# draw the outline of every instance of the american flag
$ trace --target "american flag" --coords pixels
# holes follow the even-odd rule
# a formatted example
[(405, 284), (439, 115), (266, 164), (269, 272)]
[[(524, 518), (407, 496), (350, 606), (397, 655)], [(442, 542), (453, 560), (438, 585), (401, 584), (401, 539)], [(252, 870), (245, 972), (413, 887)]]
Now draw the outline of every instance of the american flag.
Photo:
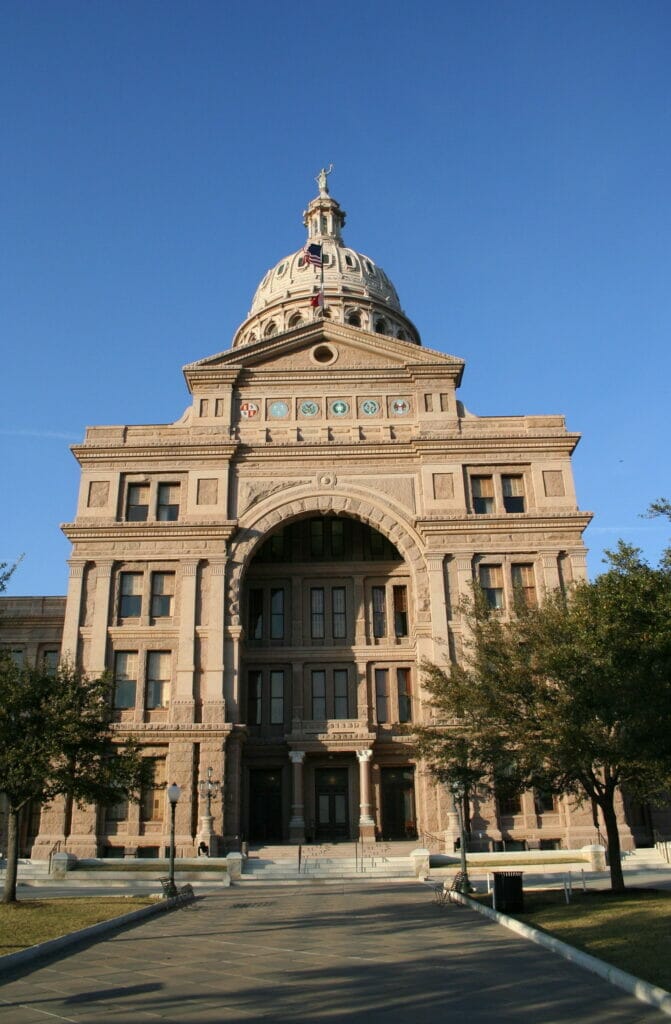
[(305, 246), (304, 251), (305, 263), (306, 265), (311, 264), (318, 267), (322, 267), (322, 246), (316, 243), (312, 243)]

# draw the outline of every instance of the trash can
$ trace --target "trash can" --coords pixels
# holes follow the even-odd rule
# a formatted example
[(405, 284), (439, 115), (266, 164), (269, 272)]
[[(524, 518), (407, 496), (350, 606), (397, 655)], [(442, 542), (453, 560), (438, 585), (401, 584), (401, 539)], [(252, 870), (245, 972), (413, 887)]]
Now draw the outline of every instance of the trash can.
[(510, 871), (508, 872), (494, 872), (494, 906), (496, 910), (505, 913), (523, 913), (523, 887), (522, 883), (523, 873)]

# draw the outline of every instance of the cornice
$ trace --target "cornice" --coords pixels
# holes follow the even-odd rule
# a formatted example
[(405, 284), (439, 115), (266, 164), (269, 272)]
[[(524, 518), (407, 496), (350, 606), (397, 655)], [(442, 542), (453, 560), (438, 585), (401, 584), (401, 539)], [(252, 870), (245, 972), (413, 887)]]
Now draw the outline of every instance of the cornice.
[(136, 447), (127, 442), (112, 446), (76, 445), (71, 447), (72, 452), (80, 463), (137, 459), (144, 462), (169, 458), (185, 460), (223, 460), (230, 460), (238, 448), (237, 442), (232, 442), (227, 438), (225, 442), (217, 441), (210, 443), (187, 441), (181, 444), (174, 441), (166, 442), (159, 441), (154, 445), (148, 445), (144, 440), (141, 446)]
[(154, 541), (164, 540), (195, 541), (201, 540), (216, 541), (227, 541), (237, 529), (237, 522), (228, 520), (224, 522), (212, 523), (131, 523), (115, 521), (97, 524), (63, 523), (60, 528), (71, 542), (94, 541), (110, 541), (118, 543), (141, 540)]
[(418, 517), (415, 521), (416, 528), (425, 536), (433, 534), (477, 533), (516, 533), (552, 529), (560, 530), (565, 529), (567, 525), (580, 528), (581, 533), (588, 526), (593, 517), (593, 512), (573, 511), (571, 512), (549, 512), (545, 515), (537, 513), (520, 513), (501, 515), (480, 515), (472, 513), (448, 518), (444, 516), (436, 517)]

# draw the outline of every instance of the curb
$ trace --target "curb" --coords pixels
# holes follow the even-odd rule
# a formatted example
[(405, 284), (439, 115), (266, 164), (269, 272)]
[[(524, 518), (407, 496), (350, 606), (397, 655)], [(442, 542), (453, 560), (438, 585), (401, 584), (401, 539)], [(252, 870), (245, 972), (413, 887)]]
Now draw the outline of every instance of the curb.
[(657, 1008), (666, 1015), (671, 1016), (671, 993), (609, 964), (525, 923), (479, 903), (457, 892), (449, 892), (450, 901), (459, 903), (472, 909), (525, 938), (548, 949), (574, 964), (597, 975), (603, 979), (631, 994), (640, 1001)]
[(177, 899), (161, 900), (150, 906), (141, 908), (65, 935), (0, 957), (0, 978), (23, 966), (66, 950), (88, 940), (96, 939), (108, 933), (170, 909), (178, 903)]

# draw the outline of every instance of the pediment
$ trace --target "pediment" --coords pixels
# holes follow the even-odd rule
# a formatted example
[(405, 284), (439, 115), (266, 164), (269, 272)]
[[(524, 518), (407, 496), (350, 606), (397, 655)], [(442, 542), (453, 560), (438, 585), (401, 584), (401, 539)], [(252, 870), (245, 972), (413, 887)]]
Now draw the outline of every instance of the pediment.
[(346, 325), (320, 321), (300, 326), (294, 330), (211, 356), (185, 367), (184, 372), (189, 384), (205, 377), (212, 379), (220, 374), (229, 379), (243, 372), (250, 373), (299, 372), (338, 373), (342, 371), (394, 371), (425, 368), (425, 372), (433, 368), (456, 378), (458, 384), (463, 370), (464, 360), (387, 336), (374, 334)]

